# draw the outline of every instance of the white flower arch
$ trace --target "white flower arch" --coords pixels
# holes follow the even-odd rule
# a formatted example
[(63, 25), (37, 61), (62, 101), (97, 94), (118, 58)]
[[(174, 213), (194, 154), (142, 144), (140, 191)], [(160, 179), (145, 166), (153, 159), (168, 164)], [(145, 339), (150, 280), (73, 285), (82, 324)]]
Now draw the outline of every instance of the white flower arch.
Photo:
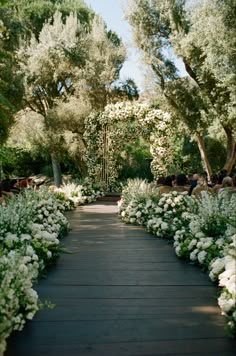
[(161, 110), (153, 108), (149, 105), (145, 103), (133, 102), (119, 102), (115, 104), (110, 104), (106, 106), (103, 112), (91, 114), (86, 120), (85, 125), (86, 128), (84, 136), (87, 146), (86, 160), (88, 168), (88, 173), (96, 180), (102, 180), (102, 172), (105, 164), (110, 187), (115, 183), (119, 174), (119, 168), (117, 158), (123, 147), (125, 142), (130, 142), (140, 136), (145, 137), (150, 143), (150, 151), (153, 157), (152, 164), (152, 170), (154, 177), (160, 174), (166, 173), (166, 169), (168, 160), (169, 149), (168, 144), (168, 137), (170, 137), (171, 127), (171, 118), (170, 114)]

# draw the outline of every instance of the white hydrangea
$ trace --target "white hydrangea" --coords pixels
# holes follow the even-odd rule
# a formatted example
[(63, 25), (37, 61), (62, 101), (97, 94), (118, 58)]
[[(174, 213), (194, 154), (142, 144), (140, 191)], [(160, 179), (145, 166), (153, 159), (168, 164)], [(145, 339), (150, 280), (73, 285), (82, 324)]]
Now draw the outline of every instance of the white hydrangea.
[(229, 294), (225, 292), (223, 292), (218, 299), (218, 303), (220, 307), (222, 310), (222, 314), (227, 314), (234, 306), (235, 308), (235, 299), (229, 296)]
[(197, 260), (197, 256), (199, 251), (200, 250), (196, 249), (192, 251), (190, 255), (190, 260), (192, 261), (196, 261)]
[(210, 265), (209, 270), (210, 268), (210, 272), (209, 277), (210, 275), (211, 280), (215, 281), (219, 274), (223, 271), (225, 267), (225, 263), (224, 258), (217, 258), (217, 259), (213, 261)]
[(205, 261), (206, 255), (207, 257), (207, 252), (206, 251), (202, 251), (198, 253), (197, 258), (200, 264), (203, 264)]
[(188, 249), (189, 251), (193, 249), (197, 244), (197, 240), (196, 239), (192, 239), (188, 246)]

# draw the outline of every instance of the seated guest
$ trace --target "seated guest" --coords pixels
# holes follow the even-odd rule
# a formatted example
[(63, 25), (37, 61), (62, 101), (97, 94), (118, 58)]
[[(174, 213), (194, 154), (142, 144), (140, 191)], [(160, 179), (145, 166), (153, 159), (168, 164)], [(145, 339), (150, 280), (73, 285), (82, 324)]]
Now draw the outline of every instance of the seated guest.
[(210, 193), (212, 192), (212, 188), (209, 187), (207, 183), (207, 181), (205, 175), (201, 175), (198, 177), (197, 186), (193, 189), (192, 194), (193, 195), (197, 197), (201, 197), (201, 193), (202, 191), (206, 191)]
[(190, 195), (191, 195), (193, 190), (197, 185), (199, 177), (199, 176), (198, 174), (194, 174), (192, 177), (192, 179), (190, 183), (189, 194)]
[(159, 178), (158, 176), (156, 183), (157, 185), (155, 186), (159, 187), (163, 185), (164, 185), (165, 179), (165, 177), (164, 176), (160, 176)]
[(208, 186), (212, 188), (218, 184), (218, 175), (215, 173), (213, 173), (210, 178), (210, 183), (209, 181)]
[(160, 185), (159, 192), (160, 194), (169, 193), (171, 191), (172, 187), (172, 178), (171, 176), (167, 176), (165, 179), (164, 183), (161, 187)]
[(185, 174), (179, 174), (178, 176), (177, 174), (176, 180), (176, 184), (171, 190), (171, 191), (182, 192), (187, 192), (189, 191), (189, 187), (187, 185), (187, 178)]
[(220, 173), (219, 178), (220, 182), (219, 183), (221, 184), (224, 178), (228, 176), (228, 173), (226, 169), (222, 169)]
[(171, 175), (172, 183), (172, 187), (176, 185), (176, 175)]
[(223, 180), (227, 175), (227, 171), (223, 169), (218, 176), (218, 181), (216, 185), (214, 185), (213, 190), (214, 193), (218, 193), (221, 188), (222, 188), (222, 184)]
[(224, 178), (222, 182), (222, 186), (219, 190), (218, 192), (219, 194), (224, 191), (228, 191), (226, 190), (230, 191), (234, 189), (233, 179), (229, 176), (228, 176), (224, 177)]
[(233, 182), (233, 187), (229, 189), (231, 190), (228, 192), (232, 195), (235, 195), (236, 193), (236, 174), (234, 174), (232, 178)]

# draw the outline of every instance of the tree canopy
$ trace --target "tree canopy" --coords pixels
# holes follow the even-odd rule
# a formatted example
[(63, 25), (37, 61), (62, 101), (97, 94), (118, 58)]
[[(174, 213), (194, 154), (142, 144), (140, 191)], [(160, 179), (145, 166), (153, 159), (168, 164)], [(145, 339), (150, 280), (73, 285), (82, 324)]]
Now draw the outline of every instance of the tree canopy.
[[(235, 31), (235, 22), (233, 14), (235, 13), (235, 1), (225, 1), (211, 0), (192, 2), (185, 0), (134, 0), (127, 16), (133, 29), (134, 37), (136, 43), (143, 53), (144, 59), (152, 68), (161, 98), (160, 103), (173, 112), (173, 120), (184, 122), (186, 128), (197, 140), (202, 157), (209, 175), (211, 171), (210, 163), (207, 157), (204, 142), (204, 138), (210, 125), (217, 119), (225, 132), (228, 152), (225, 167), (230, 172), (236, 160), (235, 143), (235, 90), (234, 86), (235, 66), (235, 36), (231, 36)], [(182, 58), (188, 76), (181, 78), (174, 61), (168, 53), (172, 49), (178, 57)]]
[[(54, 161), (59, 159), (61, 153), (68, 147), (72, 140), (76, 139), (79, 151), (83, 154), (85, 144), (83, 140), (84, 120), (91, 110), (102, 110), (110, 100), (114, 100), (114, 93), (124, 96), (124, 92), (131, 96), (138, 95), (134, 83), (128, 82), (121, 87), (115, 84), (119, 77), (119, 73), (125, 58), (125, 49), (118, 36), (113, 31), (108, 31), (103, 20), (86, 7), (82, 1), (41, 1), (28, 3), (22, 0), (19, 4), (13, 1), (7, 2), (1, 14), (7, 14), (5, 22), (8, 26), (8, 41), (4, 45), (13, 56), (22, 80), (24, 91), (22, 110), (28, 108), (43, 116), (44, 121), (47, 146), (54, 156)], [(14, 21), (18, 21), (16, 31)]]

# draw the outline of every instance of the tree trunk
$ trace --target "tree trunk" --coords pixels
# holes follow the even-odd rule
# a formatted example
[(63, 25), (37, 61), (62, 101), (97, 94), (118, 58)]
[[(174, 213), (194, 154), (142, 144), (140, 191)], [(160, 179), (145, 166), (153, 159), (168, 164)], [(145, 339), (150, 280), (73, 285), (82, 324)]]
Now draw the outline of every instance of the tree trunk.
[(62, 183), (62, 177), (60, 163), (55, 153), (51, 153), (51, 157), (53, 172), (54, 180), (54, 184), (58, 187), (60, 187)]
[(78, 157), (76, 161), (75, 159), (75, 162), (78, 167), (81, 177), (84, 178), (87, 176), (87, 166), (85, 161), (80, 157)]
[(197, 142), (198, 146), (201, 156), (201, 158), (204, 164), (205, 169), (207, 173), (208, 179), (210, 181), (212, 173), (212, 169), (209, 161), (207, 157), (205, 146), (203, 138), (200, 134), (197, 134), (196, 137)]
[(231, 173), (233, 167), (236, 162), (236, 143), (233, 135), (233, 131), (231, 127), (229, 127), (223, 126), (224, 129), (227, 137), (227, 155), (226, 162), (224, 166), (224, 169), (226, 169), (228, 173)]

